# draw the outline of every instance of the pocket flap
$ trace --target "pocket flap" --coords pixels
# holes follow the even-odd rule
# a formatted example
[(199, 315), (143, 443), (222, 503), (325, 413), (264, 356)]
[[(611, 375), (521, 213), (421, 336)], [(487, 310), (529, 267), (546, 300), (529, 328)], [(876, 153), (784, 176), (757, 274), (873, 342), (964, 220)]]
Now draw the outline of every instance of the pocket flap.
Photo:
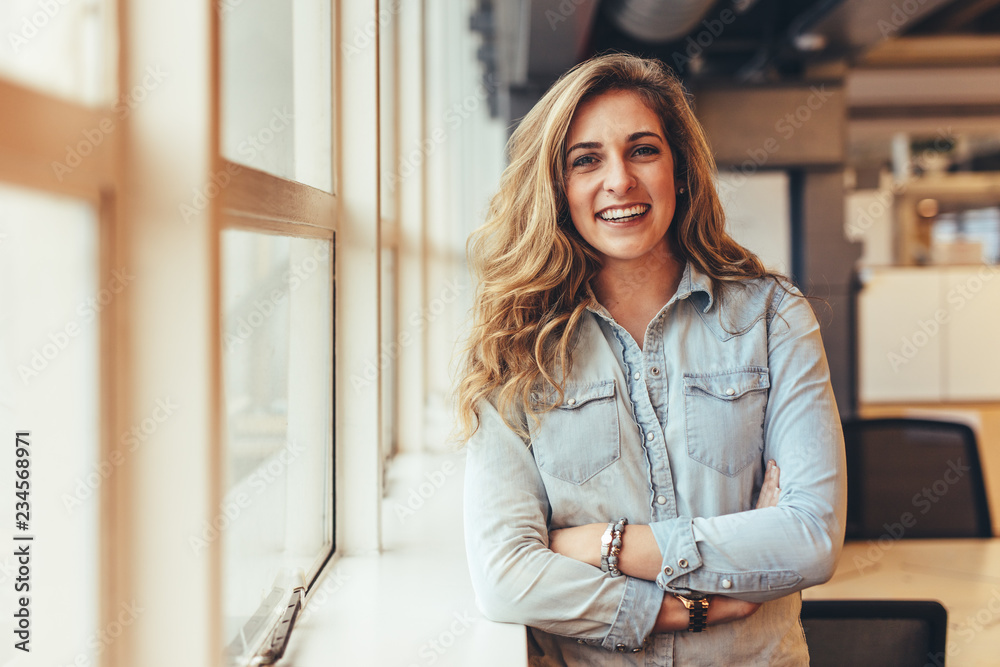
[[(576, 409), (594, 400), (611, 398), (615, 397), (615, 382), (612, 378), (604, 381), (567, 383), (564, 396), (562, 402), (555, 407), (559, 409), (565, 409), (569, 410)], [(555, 401), (558, 393), (552, 388), (545, 395), (547, 401)], [(533, 398), (541, 398), (533, 394)]]
[(753, 367), (711, 374), (684, 374), (684, 393), (689, 395), (700, 392), (725, 401), (735, 400), (748, 393), (754, 391), (769, 389), (769, 374), (766, 368)]

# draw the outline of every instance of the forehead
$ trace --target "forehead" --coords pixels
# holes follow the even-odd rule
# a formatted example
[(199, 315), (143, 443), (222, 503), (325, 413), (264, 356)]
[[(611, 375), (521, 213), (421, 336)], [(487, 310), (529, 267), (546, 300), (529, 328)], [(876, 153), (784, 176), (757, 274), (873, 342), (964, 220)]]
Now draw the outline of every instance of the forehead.
[(567, 135), (567, 147), (579, 141), (599, 141), (603, 139), (623, 138), (638, 131), (650, 131), (662, 134), (661, 119), (636, 92), (625, 90), (613, 90), (601, 94), (585, 101), (578, 106), (571, 121)]

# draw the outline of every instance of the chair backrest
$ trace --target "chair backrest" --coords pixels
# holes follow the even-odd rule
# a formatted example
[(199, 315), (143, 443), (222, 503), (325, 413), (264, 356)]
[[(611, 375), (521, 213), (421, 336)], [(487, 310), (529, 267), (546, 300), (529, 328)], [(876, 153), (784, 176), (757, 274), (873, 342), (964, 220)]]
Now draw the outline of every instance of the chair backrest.
[(950, 538), (992, 536), (991, 524), (975, 434), (969, 426), (959, 423), (900, 418), (844, 421), (848, 479), (848, 506), (847, 539)]
[(887, 667), (921, 667), (945, 664), (945, 644), (947, 624), (947, 610), (937, 601), (867, 600), (805, 600), (802, 604), (801, 618), (809, 650), (811, 667)]

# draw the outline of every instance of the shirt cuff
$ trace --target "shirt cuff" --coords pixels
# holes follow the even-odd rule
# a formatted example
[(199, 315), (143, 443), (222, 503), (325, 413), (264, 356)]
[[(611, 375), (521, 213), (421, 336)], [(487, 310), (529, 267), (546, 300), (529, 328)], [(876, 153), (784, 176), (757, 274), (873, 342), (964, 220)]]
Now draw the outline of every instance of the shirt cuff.
[(652, 632), (663, 600), (663, 593), (653, 582), (626, 576), (625, 592), (610, 630), (600, 645), (610, 651), (637, 652), (643, 650), (647, 639)]
[(679, 517), (650, 524), (655, 539), (664, 557), (655, 583), (664, 591), (684, 590), (689, 579), (688, 575), (702, 566), (702, 559), (696, 545), (692, 518)]

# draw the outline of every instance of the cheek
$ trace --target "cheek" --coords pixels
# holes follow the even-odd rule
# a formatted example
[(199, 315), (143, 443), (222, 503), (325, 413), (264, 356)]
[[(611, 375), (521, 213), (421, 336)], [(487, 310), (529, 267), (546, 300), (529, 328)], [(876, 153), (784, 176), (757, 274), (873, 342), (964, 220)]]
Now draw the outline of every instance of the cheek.
[(588, 193), (587, 188), (582, 184), (578, 182), (574, 183), (567, 183), (566, 192), (567, 202), (571, 215), (575, 220), (578, 215), (589, 215), (592, 200)]

